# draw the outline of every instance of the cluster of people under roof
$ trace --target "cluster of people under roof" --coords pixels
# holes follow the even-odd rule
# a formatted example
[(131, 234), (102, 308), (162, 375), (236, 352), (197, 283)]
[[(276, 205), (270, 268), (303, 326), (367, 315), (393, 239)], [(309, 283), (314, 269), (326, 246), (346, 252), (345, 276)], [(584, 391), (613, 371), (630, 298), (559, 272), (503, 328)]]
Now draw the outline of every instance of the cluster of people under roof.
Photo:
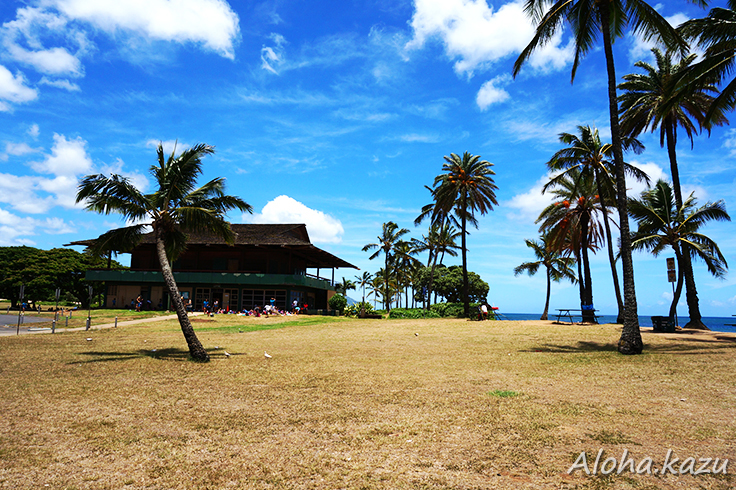
[[(242, 316), (256, 316), (256, 317), (273, 315), (288, 316), (307, 313), (308, 309), (308, 305), (304, 302), (300, 307), (300, 302), (296, 299), (293, 301), (291, 310), (286, 310), (278, 308), (275, 303), (275, 298), (272, 297), (262, 308), (258, 305), (254, 305), (250, 310), (245, 308), (240, 311), (232, 310), (229, 306), (221, 307), (217, 299), (210, 305), (209, 300), (204, 300), (202, 311), (209, 316), (214, 316), (214, 314), (236, 314)], [(191, 300), (188, 301), (187, 308), (191, 312)]]

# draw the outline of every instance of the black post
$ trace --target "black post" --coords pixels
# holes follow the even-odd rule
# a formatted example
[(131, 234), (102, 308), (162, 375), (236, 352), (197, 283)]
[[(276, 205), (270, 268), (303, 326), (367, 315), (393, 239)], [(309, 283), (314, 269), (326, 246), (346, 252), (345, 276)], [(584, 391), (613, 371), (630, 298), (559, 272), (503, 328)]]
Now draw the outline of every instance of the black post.
[(17, 328), (17, 335), (19, 335), (19, 328), (21, 320), (21, 313), (23, 309), (24, 289), (24, 284), (21, 284), (20, 288), (19, 301), (19, 310)]

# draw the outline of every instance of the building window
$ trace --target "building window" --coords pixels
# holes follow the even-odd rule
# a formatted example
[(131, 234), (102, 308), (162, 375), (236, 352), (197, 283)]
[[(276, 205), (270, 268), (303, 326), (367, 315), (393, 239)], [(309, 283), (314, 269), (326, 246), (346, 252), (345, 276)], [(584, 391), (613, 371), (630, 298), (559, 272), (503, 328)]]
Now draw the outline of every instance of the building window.
[(263, 308), (264, 305), (268, 304), (271, 298), (275, 298), (275, 305), (281, 309), (286, 309), (287, 305), (286, 302), (287, 298), (286, 294), (286, 290), (259, 290), (243, 289), (241, 295), (241, 307), (245, 309), (251, 309), (256, 306)]
[(210, 301), (210, 296), (211, 292), (210, 288), (195, 288), (195, 293), (194, 308), (196, 312), (202, 310), (204, 300)]

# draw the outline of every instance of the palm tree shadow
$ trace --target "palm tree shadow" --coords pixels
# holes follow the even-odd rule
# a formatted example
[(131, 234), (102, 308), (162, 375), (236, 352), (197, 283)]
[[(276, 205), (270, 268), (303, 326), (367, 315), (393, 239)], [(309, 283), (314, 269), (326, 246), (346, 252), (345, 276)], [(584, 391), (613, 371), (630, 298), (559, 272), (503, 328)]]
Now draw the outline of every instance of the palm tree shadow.
[[(680, 343), (649, 345), (645, 344), (644, 352), (662, 353), (695, 354), (705, 351), (720, 351), (724, 353), (736, 349), (736, 338), (725, 336), (717, 336), (712, 339), (691, 338), (681, 339), (685, 342)], [(595, 342), (585, 341), (581, 341), (574, 345), (550, 344), (545, 344), (527, 349), (523, 349), (518, 352), (574, 353), (599, 352), (617, 352), (617, 345)]]
[[(124, 361), (144, 357), (167, 361), (184, 361), (191, 360), (188, 349), (170, 348), (150, 350), (142, 349), (131, 352), (117, 352), (93, 351), (81, 352), (80, 354), (84, 356), (90, 356), (90, 360), (69, 362), (68, 364), (80, 364), (95, 363)], [(209, 349), (208, 353), (212, 354), (213, 349)]]
[(550, 344), (544, 344), (533, 348), (520, 350), (520, 352), (536, 352), (559, 353), (603, 352), (609, 352), (618, 350), (615, 344), (610, 344), (586, 341), (580, 341), (574, 345)]

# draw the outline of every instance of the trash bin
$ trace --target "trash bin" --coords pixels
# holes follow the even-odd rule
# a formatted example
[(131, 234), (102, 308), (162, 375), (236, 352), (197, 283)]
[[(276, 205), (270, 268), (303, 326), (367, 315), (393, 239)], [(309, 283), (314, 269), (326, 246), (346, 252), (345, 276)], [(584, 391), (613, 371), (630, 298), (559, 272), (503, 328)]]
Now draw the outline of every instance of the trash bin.
[(670, 317), (660, 316), (652, 316), (651, 318), (654, 332), (675, 333), (675, 328), (674, 321)]

